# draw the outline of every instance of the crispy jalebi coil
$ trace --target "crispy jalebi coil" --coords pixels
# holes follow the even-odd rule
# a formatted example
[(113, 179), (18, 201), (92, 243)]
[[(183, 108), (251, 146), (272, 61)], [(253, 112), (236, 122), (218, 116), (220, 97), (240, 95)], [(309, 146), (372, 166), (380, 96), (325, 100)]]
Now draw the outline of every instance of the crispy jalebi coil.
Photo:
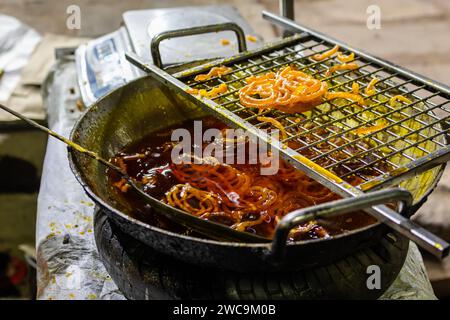
[(265, 187), (256, 185), (249, 188), (241, 198), (238, 203), (229, 204), (224, 202), (221, 208), (226, 212), (233, 214), (238, 213), (241, 219), (248, 214), (259, 215), (262, 213), (270, 212), (272, 207), (277, 200), (278, 196), (276, 192)]
[(251, 204), (257, 208), (257, 210), (263, 211), (267, 211), (274, 204), (277, 199), (277, 193), (270, 189), (263, 186), (253, 185), (249, 190), (244, 196), (244, 200)]
[(389, 103), (391, 107), (395, 107), (395, 105), (397, 101), (401, 101), (407, 104), (411, 104), (412, 102), (411, 100), (402, 95), (397, 95), (392, 97), (391, 96)]
[(166, 194), (166, 200), (168, 204), (176, 208), (178, 208), (196, 216), (200, 216), (206, 213), (216, 212), (220, 211), (219, 206), (219, 200), (217, 196), (212, 192), (204, 191), (195, 188), (188, 184), (179, 184), (172, 187)]
[(303, 72), (299, 71), (287, 66), (276, 73), (270, 72), (260, 76), (252, 76), (246, 79), (247, 85), (240, 89), (239, 94), (240, 101), (244, 106), (262, 109), (274, 108), (289, 113), (304, 112), (310, 110), (322, 102), (323, 96), (327, 91), (328, 88), (326, 82), (322, 82)]
[(350, 62), (354, 60), (355, 54), (353, 52), (348, 55), (347, 56), (340, 52), (338, 52), (337, 58), (340, 62), (345, 63), (346, 63)]
[(280, 130), (281, 136), (281, 140), (285, 140), (288, 137), (285, 129), (283, 125), (277, 120), (273, 118), (269, 117), (264, 117), (261, 116), (257, 117), (258, 122), (259, 121), (269, 123), (271, 124), (279, 130)]
[(263, 223), (267, 216), (267, 214), (261, 214), (260, 217), (255, 220), (249, 220), (238, 222), (232, 225), (231, 228), (235, 229), (238, 231), (245, 231), (247, 228), (262, 224), (260, 223)]
[(329, 92), (324, 96), (329, 100), (331, 100), (337, 98), (343, 98), (351, 100), (358, 103), (360, 105), (365, 105), (364, 98), (358, 94), (356, 94), (348, 92)]
[(337, 44), (336, 46), (329, 50), (321, 54), (315, 54), (312, 58), (317, 61), (321, 61), (332, 56), (339, 51), (339, 47)]
[(228, 90), (228, 88), (226, 84), (221, 84), (218, 86), (213, 88), (209, 91), (208, 91), (204, 89), (200, 89), (199, 92), (198, 92), (201, 97), (214, 98), (221, 94), (226, 93)]
[(368, 95), (372, 95), (376, 93), (374, 86), (378, 83), (379, 79), (373, 77), (367, 86), (365, 90), (365, 94)]
[(352, 93), (355, 94), (359, 94), (360, 87), (358, 83), (357, 82), (353, 82), (352, 85)]
[(360, 67), (355, 63), (342, 63), (344, 64), (336, 65), (335, 65), (329, 68), (326, 73), (326, 76), (330, 76), (331, 75), (335, 72), (337, 71), (348, 70), (354, 70)]
[(210, 79), (214, 77), (220, 77), (223, 75), (230, 73), (232, 70), (232, 68), (224, 66), (218, 66), (220, 67), (215, 67), (211, 68), (209, 72), (206, 74), (202, 74), (198, 75), (193, 79), (196, 81), (205, 81)]
[(175, 164), (171, 163), (172, 174), (182, 183), (187, 183), (199, 189), (212, 191), (220, 195), (223, 201), (230, 206), (239, 206), (241, 196), (245, 194), (251, 185), (251, 177), (240, 172), (236, 169), (228, 165), (222, 164), (218, 164), (214, 165), (210, 164), (193, 164), (195, 163)]

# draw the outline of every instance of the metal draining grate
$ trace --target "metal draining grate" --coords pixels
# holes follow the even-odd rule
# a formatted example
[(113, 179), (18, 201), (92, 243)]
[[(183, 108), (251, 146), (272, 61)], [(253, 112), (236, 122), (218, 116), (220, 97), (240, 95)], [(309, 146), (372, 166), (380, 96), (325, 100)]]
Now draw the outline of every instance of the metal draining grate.
[[(242, 120), (243, 127), (268, 128), (269, 123), (257, 121), (259, 116), (271, 117), (279, 121), (286, 130), (287, 138), (279, 142), (293, 150), (290, 155), (300, 154), (355, 186), (365, 190), (388, 183), (392, 184), (417, 172), (442, 162), (442, 157), (447, 157), (450, 150), (448, 145), (450, 117), (450, 103), (448, 93), (435, 89), (427, 83), (400, 74), (393, 69), (356, 54), (353, 62), (359, 66), (354, 70), (336, 71), (330, 75), (326, 72), (334, 65), (343, 64), (334, 56), (318, 62), (311, 58), (315, 55), (331, 49), (334, 43), (305, 34), (299, 34), (253, 53), (219, 61), (173, 75), (192, 88), (209, 90), (221, 84), (226, 84), (229, 90), (205, 103), (209, 106), (214, 106), (216, 111), (221, 109), (226, 114), (233, 114)], [(330, 91), (344, 91), (351, 92), (353, 83), (360, 85), (360, 94), (365, 100), (364, 106), (347, 99), (339, 98), (327, 101), (307, 113), (289, 114), (275, 110), (260, 110), (243, 106), (239, 100), (239, 89), (245, 85), (247, 77), (278, 70), (288, 65), (307, 73), (320, 80), (327, 81)], [(212, 66), (225, 65), (232, 68), (231, 73), (200, 82), (194, 80), (195, 75), (207, 72)], [(358, 134), (358, 129), (375, 125), (381, 129), (365, 134)], [(374, 78), (378, 79), (374, 92), (366, 94), (365, 89)], [(390, 101), (396, 95), (401, 95), (412, 102)], [(353, 53), (345, 48), (340, 48), (341, 52), (347, 55)]]
[[(171, 74), (152, 64), (143, 63), (135, 54), (127, 53), (128, 60), (170, 89), (166, 94), (176, 94), (202, 109), (210, 112), (233, 127), (245, 129), (250, 136), (255, 136), (268, 143), (279, 152), (282, 157), (314, 179), (344, 197), (354, 197), (356, 202), (365, 191), (398, 183), (450, 160), (450, 88), (355, 49), (308, 28), (269, 13), (263, 12), (264, 17), (298, 33), (291, 37), (250, 52), (244, 52), (230, 58), (221, 59)], [(309, 112), (296, 114), (289, 114), (274, 110), (260, 111), (243, 106), (239, 99), (239, 90), (245, 85), (247, 77), (278, 70), (288, 65), (328, 82), (330, 92), (352, 91), (352, 84), (359, 83), (360, 93), (365, 100), (364, 106), (345, 98), (326, 101)], [(370, 214), (411, 239), (437, 256), (447, 256), (449, 244), (416, 225), (384, 204), (364, 209)], [(340, 44), (340, 51), (347, 55), (354, 51), (357, 69), (327, 74), (328, 69), (342, 62), (333, 57), (318, 62), (312, 59), (313, 55), (327, 51), (336, 45)], [(287, 137), (280, 141), (273, 139), (263, 129), (270, 124), (258, 120), (259, 116), (270, 117), (279, 121), (286, 130)], [(225, 65), (232, 68), (232, 72), (222, 76), (199, 82), (194, 79), (197, 74), (207, 73), (213, 66)], [(212, 99), (189, 94), (191, 88), (209, 90), (221, 84), (227, 84), (228, 91)], [(378, 79), (375, 92), (366, 94), (365, 89), (374, 77)], [(376, 125), (377, 130), (359, 134), (358, 129)], [(401, 95), (410, 100), (390, 101), (396, 95)]]

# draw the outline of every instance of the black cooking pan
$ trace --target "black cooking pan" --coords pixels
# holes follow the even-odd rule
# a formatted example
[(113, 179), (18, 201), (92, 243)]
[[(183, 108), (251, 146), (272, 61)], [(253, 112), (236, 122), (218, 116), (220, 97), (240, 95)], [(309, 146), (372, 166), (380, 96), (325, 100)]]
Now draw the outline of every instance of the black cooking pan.
[[(89, 158), (69, 149), (69, 161), (75, 175), (89, 196), (123, 231), (153, 248), (161, 252), (191, 263), (243, 271), (260, 270), (296, 270), (308, 267), (325, 264), (343, 257), (379, 240), (386, 231), (385, 225), (377, 224), (327, 239), (298, 242), (286, 245), (286, 233), (280, 229), (274, 242), (257, 244), (253, 243), (221, 242), (199, 237), (183, 235), (147, 224), (132, 218), (133, 205), (124, 198), (118, 198), (109, 183), (104, 166)], [(145, 77), (133, 81), (110, 93), (85, 112), (76, 124), (71, 135), (72, 140), (108, 159), (126, 146), (164, 128), (184, 122), (188, 119), (198, 119), (206, 115), (201, 109), (159, 82), (149, 77)], [(408, 201), (405, 192), (388, 190), (354, 203), (355, 207), (349, 207), (350, 202), (340, 203), (341, 211), (355, 210), (366, 206), (389, 201), (385, 199)], [(416, 200), (416, 206), (410, 208), (409, 214), (416, 210), (425, 197), (435, 186), (442, 172), (442, 168), (432, 172), (433, 176), (428, 173), (422, 184), (421, 193), (426, 195)], [(285, 230), (300, 222), (298, 216), (284, 223)], [(323, 213), (330, 208), (322, 208)], [(417, 185), (416, 178), (413, 186)]]

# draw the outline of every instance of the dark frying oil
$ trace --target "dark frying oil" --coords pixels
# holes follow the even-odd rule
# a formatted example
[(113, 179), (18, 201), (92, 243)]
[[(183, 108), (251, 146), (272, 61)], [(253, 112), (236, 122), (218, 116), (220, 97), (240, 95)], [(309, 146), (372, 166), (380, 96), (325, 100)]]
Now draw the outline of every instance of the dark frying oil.
[[(187, 129), (193, 137), (194, 130), (193, 121), (188, 121), (179, 125), (154, 133), (149, 136), (126, 147), (112, 159), (117, 164), (118, 158), (125, 164), (127, 173), (132, 177), (140, 181), (144, 176), (153, 182), (145, 185), (144, 191), (159, 199), (165, 199), (165, 194), (173, 186), (180, 183), (174, 176), (170, 168), (171, 160), (171, 151), (174, 144), (171, 140), (172, 130), (179, 128)], [(108, 171), (108, 177), (113, 193), (118, 201), (127, 203), (129, 207), (134, 208), (128, 213), (133, 217), (146, 223), (168, 230), (185, 234), (196, 235), (190, 231), (173, 223), (165, 218), (152, 211), (149, 205), (145, 203), (131, 191), (124, 193), (113, 185), (120, 179), (115, 172)], [(361, 211), (328, 219), (322, 223), (330, 236), (366, 226), (375, 223), (375, 219)], [(203, 132), (209, 128), (226, 129), (226, 125), (213, 118), (208, 117), (202, 119)], [(234, 166), (243, 172), (258, 169), (257, 165), (245, 164)], [(290, 240), (300, 240), (317, 238), (317, 233), (311, 232)], [(262, 229), (256, 228), (252, 231), (267, 237), (273, 236), (266, 233)]]

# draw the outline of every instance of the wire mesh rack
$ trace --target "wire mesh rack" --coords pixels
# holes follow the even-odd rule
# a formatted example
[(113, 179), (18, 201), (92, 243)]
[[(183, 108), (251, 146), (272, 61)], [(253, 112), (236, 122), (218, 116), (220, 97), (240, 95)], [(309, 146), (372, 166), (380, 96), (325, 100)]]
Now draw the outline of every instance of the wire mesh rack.
[[(148, 64), (132, 53), (127, 53), (127, 59), (132, 63), (191, 102), (208, 111), (232, 126), (246, 130), (246, 134), (265, 141), (278, 151), (282, 157), (312, 178), (344, 197), (358, 197), (368, 190), (400, 183), (401, 181), (442, 164), (450, 159), (450, 88), (367, 54), (291, 21), (263, 11), (263, 17), (297, 33), (291, 37), (265, 45), (254, 51), (241, 53), (229, 58), (220, 59), (178, 72), (170, 73), (152, 64)], [(343, 98), (328, 99), (308, 112), (292, 114), (274, 110), (260, 110), (246, 107), (240, 102), (239, 91), (245, 84), (248, 77), (277, 71), (286, 66), (293, 67), (327, 83), (329, 92), (352, 92), (354, 83), (359, 85), (359, 94), (364, 98), (364, 103)], [(449, 244), (430, 233), (384, 205), (378, 205), (364, 210), (394, 229), (405, 235), (437, 256), (446, 256), (449, 250)], [(320, 61), (313, 59), (314, 55), (324, 53), (338, 44), (342, 55), (355, 54), (352, 62), (358, 65), (352, 70), (330, 70), (342, 63), (333, 56)], [(269, 117), (278, 121), (284, 129), (286, 136), (281, 139), (272, 139), (266, 130), (271, 124), (258, 117)], [(231, 72), (203, 81), (196, 81), (194, 76), (208, 72), (211, 68), (222, 65), (231, 68)], [(209, 91), (221, 85), (226, 85), (227, 91), (212, 98), (189, 93), (193, 89)], [(373, 90), (367, 90), (373, 79), (378, 81)]]
[[(357, 55), (352, 63), (358, 64), (357, 69), (330, 72), (331, 67), (343, 64), (335, 56), (319, 61), (313, 59), (314, 55), (323, 53), (334, 47), (334, 43), (305, 34), (300, 34), (284, 40), (268, 49), (264, 49), (247, 56), (239, 56), (173, 75), (192, 88), (210, 90), (224, 83), (229, 91), (211, 99), (213, 103), (235, 115), (244, 122), (260, 129), (269, 127), (267, 123), (257, 120), (261, 116), (273, 118), (280, 122), (286, 130), (287, 137), (279, 142), (311, 161), (361, 189), (366, 190), (395, 182), (439, 162), (433, 161), (448, 155), (449, 149), (448, 143), (450, 118), (450, 101), (447, 93), (429, 87), (429, 85), (404, 76), (393, 70)], [(289, 114), (275, 110), (260, 110), (243, 106), (239, 99), (239, 91), (246, 83), (245, 79), (250, 76), (261, 75), (271, 71), (275, 72), (288, 65), (328, 83), (329, 91), (352, 92), (352, 84), (358, 84), (365, 103), (361, 106), (357, 101), (341, 98), (326, 101), (307, 113)], [(195, 81), (194, 76), (219, 65), (225, 65), (232, 68), (232, 71), (220, 77), (214, 77), (204, 81)], [(358, 134), (359, 130), (364, 130), (373, 126), (373, 130), (366, 134)], [(373, 79), (377, 80), (373, 90), (366, 90)], [(340, 48), (344, 55), (352, 54), (352, 51)]]

